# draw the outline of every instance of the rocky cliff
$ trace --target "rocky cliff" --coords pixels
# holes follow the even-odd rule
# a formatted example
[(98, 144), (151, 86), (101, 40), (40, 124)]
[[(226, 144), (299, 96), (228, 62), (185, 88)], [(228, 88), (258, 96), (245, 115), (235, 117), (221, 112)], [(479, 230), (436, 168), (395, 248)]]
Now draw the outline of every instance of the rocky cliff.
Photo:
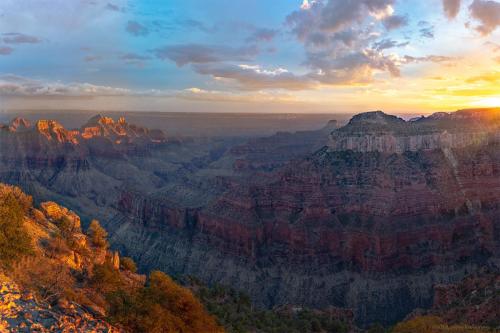
[(447, 149), (459, 149), (475, 145), (477, 146), (500, 143), (499, 119), (493, 111), (479, 111), (475, 112), (467, 111), (460, 111), (452, 114), (442, 113), (407, 121), (397, 117), (388, 115), (380, 111), (376, 111), (358, 115), (352, 118), (348, 125), (332, 133), (329, 146), (332, 151), (341, 151), (350, 150), (360, 152), (402, 153), (408, 151), (414, 152), (424, 150)]
[(162, 143), (167, 141), (165, 134), (159, 130), (150, 130), (146, 128), (130, 124), (122, 116), (116, 122), (111, 118), (98, 115), (93, 117), (80, 129), (68, 130), (58, 122), (54, 120), (38, 120), (33, 126), (29, 120), (22, 118), (16, 118), (12, 120), (10, 124), (0, 124), (0, 129), (5, 137), (5, 133), (27, 133), (33, 137), (40, 136), (45, 137), (48, 141), (52, 140), (60, 144), (68, 143), (73, 145), (84, 144), (86, 140), (90, 140), (99, 137), (104, 138), (117, 145), (136, 141), (156, 143)]

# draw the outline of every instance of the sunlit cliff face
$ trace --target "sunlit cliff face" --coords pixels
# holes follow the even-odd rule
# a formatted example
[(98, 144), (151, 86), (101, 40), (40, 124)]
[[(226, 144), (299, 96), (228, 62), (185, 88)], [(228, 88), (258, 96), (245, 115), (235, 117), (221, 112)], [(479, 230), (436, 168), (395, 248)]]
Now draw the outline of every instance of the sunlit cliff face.
[(248, 112), (357, 112), (369, 109), (380, 109), (400, 113), (425, 113), (471, 107), (491, 107), (500, 105), (500, 1), (496, 0), (313, 0), (242, 1), (216, 0), (210, 2), (190, 0), (180, 2), (168, 1), (85, 0), (71, 1), (5, 0), (0, 5), (0, 108), (75, 109)]

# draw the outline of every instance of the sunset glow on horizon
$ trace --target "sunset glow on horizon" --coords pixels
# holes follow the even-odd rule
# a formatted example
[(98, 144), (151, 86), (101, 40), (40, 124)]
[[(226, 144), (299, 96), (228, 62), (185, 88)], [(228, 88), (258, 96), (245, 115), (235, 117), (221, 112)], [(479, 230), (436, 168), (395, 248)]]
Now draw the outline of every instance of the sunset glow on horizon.
[(0, 4), (0, 109), (64, 109), (220, 112), (357, 112), (379, 109), (394, 113), (427, 113), (467, 108), (500, 106), (500, 2), (489, 0), (341, 0), (211, 1), (129, 1), (125, 0), (25, 1), (7, 0)]

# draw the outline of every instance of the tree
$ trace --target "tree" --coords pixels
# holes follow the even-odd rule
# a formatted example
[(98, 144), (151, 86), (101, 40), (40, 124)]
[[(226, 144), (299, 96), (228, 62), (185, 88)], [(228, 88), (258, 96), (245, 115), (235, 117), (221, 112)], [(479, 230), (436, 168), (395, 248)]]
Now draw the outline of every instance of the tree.
[(203, 306), (190, 291), (177, 284), (167, 275), (158, 271), (153, 271), (149, 277), (148, 285), (137, 290), (117, 290), (107, 294), (107, 299), (110, 304), (110, 316), (112, 321), (121, 323), (134, 332), (159, 332), (174, 333), (178, 332), (189, 333), (195, 333), (199, 332), (214, 333), (224, 332), (222, 328), (216, 323), (215, 319), (206, 312)]
[(114, 269), (110, 263), (105, 263), (101, 265), (95, 265), (93, 269), (93, 274), (91, 280), (92, 285), (101, 291), (105, 293), (115, 291), (119, 289), (122, 285), (122, 282), (120, 274), (117, 270)]
[(121, 257), (120, 263), (123, 269), (129, 271), (133, 273), (137, 272), (137, 268), (136, 264), (132, 258), (128, 257), (123, 257), (122, 259)]
[(100, 225), (99, 221), (95, 220), (92, 220), (88, 229), (87, 233), (90, 237), (92, 242), (95, 246), (103, 248), (107, 248), (108, 247), (108, 243), (107, 238), (108, 234), (104, 228)]
[(32, 252), (32, 241), (24, 226), (24, 217), (27, 212), (31, 201), (28, 196), (19, 197), (16, 193), (15, 188), (2, 186), (0, 189), (0, 260), (4, 263), (8, 264), (15, 259)]

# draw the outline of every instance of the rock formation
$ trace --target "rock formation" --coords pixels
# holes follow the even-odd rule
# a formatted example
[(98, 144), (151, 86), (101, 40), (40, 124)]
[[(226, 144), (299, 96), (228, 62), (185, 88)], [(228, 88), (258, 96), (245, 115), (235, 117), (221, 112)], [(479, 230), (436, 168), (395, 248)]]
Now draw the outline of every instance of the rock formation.
[(116, 123), (112, 118), (98, 115), (89, 120), (80, 130), (69, 130), (63, 127), (59, 122), (52, 120), (38, 120), (33, 127), (28, 120), (21, 118), (16, 118), (8, 125), (3, 124), (0, 128), (0, 131), (7, 132), (27, 132), (32, 136), (40, 135), (44, 137), (49, 141), (53, 140), (58, 143), (63, 144), (71, 144), (75, 145), (85, 143), (85, 141), (100, 137), (104, 138), (117, 145), (122, 144), (129, 144), (134, 142), (138, 142), (143, 144), (150, 143), (164, 143), (167, 139), (164, 133), (158, 130), (150, 130), (142, 127), (127, 123), (125, 118), (121, 117)]
[(38, 301), (28, 292), (22, 292), (17, 284), (10, 279), (3, 275), (0, 275), (0, 332), (7, 332), (74, 332), (113, 333), (124, 332), (124, 331), (109, 324), (102, 320), (97, 318), (86, 309), (75, 303), (60, 303), (57, 307), (53, 307), (46, 303)]
[(498, 118), (489, 117), (479, 118), (481, 123), (459, 124), (467, 118), (467, 113), (473, 121), (478, 119), (475, 113), (470, 114), (464, 111), (458, 112), (460, 114), (445, 114), (441, 113), (427, 118), (423, 117), (408, 122), (394, 116), (387, 115), (380, 111), (375, 111), (354, 116), (347, 126), (333, 132), (329, 146), (332, 151), (344, 151), (396, 153), (413, 152), (425, 150), (448, 149), (459, 149), (474, 145), (478, 146), (499, 143), (500, 139), (500, 133), (498, 129)]

